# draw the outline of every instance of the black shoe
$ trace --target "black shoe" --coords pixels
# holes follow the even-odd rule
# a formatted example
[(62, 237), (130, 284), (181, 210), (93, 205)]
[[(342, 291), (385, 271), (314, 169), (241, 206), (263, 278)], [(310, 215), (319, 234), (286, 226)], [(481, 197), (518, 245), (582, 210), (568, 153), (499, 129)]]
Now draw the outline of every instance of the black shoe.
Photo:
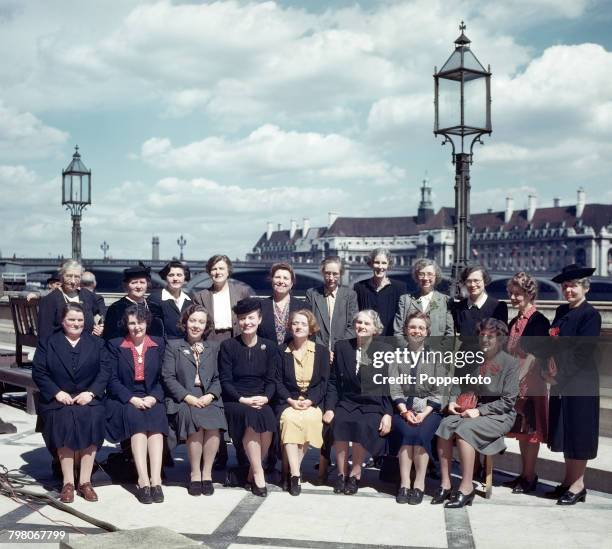
[(153, 499), (151, 494), (151, 490), (150, 486), (146, 486), (142, 487), (137, 486), (136, 491), (136, 496), (139, 502), (143, 504), (153, 504)]
[(156, 485), (158, 486), (152, 486), (151, 489), (151, 493), (152, 499), (154, 503), (162, 503), (164, 500), (164, 496), (161, 485)]
[(512, 493), (515, 494), (530, 493), (535, 491), (537, 487), (538, 479), (536, 475), (533, 480), (529, 481), (524, 478), (521, 478), (519, 483), (513, 487)]
[(300, 476), (291, 476), (290, 478), (290, 482), (289, 493), (293, 496), (297, 496), (301, 494)]
[(344, 494), (347, 495), (353, 495), (357, 493), (358, 491), (359, 479), (353, 476), (350, 476), (346, 482), (345, 485)]
[(521, 475), (518, 476), (508, 481), (502, 483), (502, 486), (510, 488), (514, 488), (519, 485), (523, 478)]
[(201, 481), (191, 481), (188, 485), (188, 494), (194, 496), (198, 496), (202, 495), (202, 485)]
[(464, 495), (461, 491), (457, 491), (454, 495), (452, 499), (445, 504), (445, 508), (460, 508), (466, 506), (471, 506), (475, 495), (475, 489), (468, 495)]
[(557, 500), (556, 504), (564, 506), (574, 505), (579, 502), (585, 502), (586, 498), (587, 492), (584, 487), (580, 492), (574, 493), (568, 490)]
[(444, 503), (446, 499), (450, 499), (452, 491), (451, 489), (446, 489), (440, 486), (438, 490), (434, 495), (430, 503), (435, 505)]
[(569, 486), (566, 486), (562, 484), (558, 484), (553, 490), (548, 491), (544, 493), (544, 497), (551, 499), (557, 499), (564, 495), (569, 489)]
[(409, 500), (412, 490), (408, 488), (404, 487), (400, 487), (397, 493), (396, 498), (396, 502), (399, 504), (405, 504), (409, 502)]
[(334, 486), (333, 492), (337, 494), (344, 493), (346, 482), (345, 480), (345, 476), (341, 474), (337, 476)]
[(254, 482), (252, 485), (252, 491), (253, 495), (261, 497), (267, 497), (267, 488), (266, 486), (262, 487), (258, 487)]
[(424, 493), (423, 490), (417, 489), (419, 488), (413, 488), (409, 495), (408, 505), (417, 505), (421, 503), (422, 503)]
[(212, 481), (210, 480), (203, 480), (201, 484), (201, 493), (206, 496), (210, 496), (213, 495), (214, 491), (214, 486)]

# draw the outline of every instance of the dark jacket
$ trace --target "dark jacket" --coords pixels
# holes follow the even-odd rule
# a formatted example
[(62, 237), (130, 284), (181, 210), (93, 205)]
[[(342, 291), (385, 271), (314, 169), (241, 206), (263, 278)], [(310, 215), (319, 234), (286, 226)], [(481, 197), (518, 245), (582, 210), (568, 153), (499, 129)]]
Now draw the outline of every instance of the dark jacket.
[(329, 352), (326, 347), (315, 343), (315, 352), (313, 372), (310, 384), (303, 394), (297, 384), (293, 354), (286, 345), (281, 348), (281, 358), (276, 378), (276, 394), (275, 413), (279, 416), (288, 407), (287, 400), (289, 397), (296, 400), (301, 396), (305, 399), (311, 400), (314, 406), (322, 406), (324, 399), (326, 393), (330, 367), (329, 362)]
[[(273, 297), (260, 299), (262, 307), (261, 311), (262, 317), (262, 321), (257, 332), (258, 336), (272, 341), (276, 343), (277, 341), (274, 317)], [(307, 308), (304, 302), (290, 295), (289, 310), (290, 312), (304, 308)], [(291, 339), (291, 334), (289, 330), (287, 330), (284, 342), (286, 345)]]
[[(476, 326), (479, 321), (488, 318), (494, 318), (500, 320), (506, 324), (508, 323), (508, 311), (506, 303), (498, 300), (489, 295), (480, 310), (476, 307), (468, 308), (468, 298), (454, 303), (452, 309), (456, 333), (460, 335), (462, 341), (466, 341), (466, 338), (471, 339), (476, 337)], [(470, 348), (474, 343), (477, 347), (477, 341), (475, 344), (473, 339), (470, 343)]]
[[(107, 343), (110, 358), (111, 368), (108, 386), (109, 397), (116, 399), (125, 405), (134, 395), (134, 371), (135, 367), (132, 352), (127, 348), (120, 347), (125, 338), (114, 338)], [(164, 392), (161, 383), (161, 370), (164, 354), (165, 344), (163, 338), (151, 337), (158, 347), (149, 347), (144, 357), (145, 366), (145, 376), (144, 383), (146, 394), (155, 397), (158, 402), (163, 402)]]
[(354, 284), (354, 289), (357, 295), (359, 310), (371, 309), (377, 312), (384, 327), (383, 336), (393, 336), (393, 324), (401, 296), (407, 293), (407, 286), (402, 282), (391, 279), (391, 283), (378, 292), (374, 286), (371, 277), (366, 280), (360, 281)]
[(77, 369), (72, 369), (72, 350), (63, 332), (58, 332), (46, 338), (39, 341), (33, 361), (32, 378), (39, 388), (40, 394), (38, 405), (39, 413), (54, 409), (58, 409), (64, 406), (55, 399), (55, 395), (60, 391), (64, 391), (73, 397), (84, 391), (91, 391), (95, 396), (88, 405), (94, 406), (103, 404), (105, 391), (110, 375), (110, 367), (108, 355), (103, 340), (83, 331), (79, 344), (80, 350)]
[(161, 331), (161, 335), (168, 339), (183, 339), (185, 334), (180, 330), (178, 326), (182, 313), (190, 306), (194, 303), (191, 295), (187, 294), (189, 298), (184, 301), (180, 312), (174, 300), (170, 299), (166, 300), (162, 300), (162, 289), (156, 289), (147, 297), (147, 302), (155, 324), (154, 329), (155, 333)]

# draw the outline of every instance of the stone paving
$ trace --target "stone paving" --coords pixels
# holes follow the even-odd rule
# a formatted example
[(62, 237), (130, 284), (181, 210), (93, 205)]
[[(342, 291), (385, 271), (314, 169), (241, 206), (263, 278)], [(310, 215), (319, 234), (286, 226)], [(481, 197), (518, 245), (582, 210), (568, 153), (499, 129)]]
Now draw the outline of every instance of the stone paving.
[[(241, 488), (224, 488), (218, 482), (213, 497), (190, 497), (184, 486), (188, 470), (184, 445), (175, 452), (175, 467), (166, 469), (165, 503), (143, 506), (136, 501), (130, 485), (113, 485), (104, 471), (98, 471), (93, 479), (100, 498), (99, 503), (88, 503), (77, 496), (73, 508), (123, 529), (134, 529), (149, 526), (163, 526), (213, 548), (282, 547), (293, 548), (354, 547), (362, 549), (399, 547), (420, 548), (545, 548), (558, 546), (563, 548), (610, 547), (612, 532), (612, 495), (589, 491), (586, 503), (562, 509), (540, 495), (549, 487), (541, 483), (535, 496), (513, 495), (499, 484), (509, 477), (500, 472), (496, 473), (492, 499), (488, 500), (478, 497), (471, 508), (447, 511), (441, 506), (430, 506), (428, 495), (420, 506), (397, 505), (394, 500), (394, 486), (377, 480), (377, 470), (366, 471), (364, 486), (355, 496), (334, 495), (330, 487), (312, 484), (316, 476), (313, 466), (318, 457), (314, 450), (307, 458), (302, 496), (293, 497), (271, 484), (268, 498), (257, 498)], [(39, 434), (34, 432), (35, 418), (14, 407), (0, 404), (0, 417), (15, 424), (19, 430), (16, 435), (0, 435), (0, 463), (11, 469), (19, 469), (38, 481), (37, 491), (59, 489), (50, 472), (50, 457)], [(65, 529), (72, 538), (105, 532), (74, 516), (48, 506), (27, 505), (0, 495), (0, 528), (34, 530)], [(106, 445), (99, 454), (102, 461), (115, 447)], [(218, 472), (216, 480), (221, 481), (225, 474)], [(431, 480), (429, 491), (436, 487), (436, 482)], [(58, 543), (38, 546), (52, 547)]]

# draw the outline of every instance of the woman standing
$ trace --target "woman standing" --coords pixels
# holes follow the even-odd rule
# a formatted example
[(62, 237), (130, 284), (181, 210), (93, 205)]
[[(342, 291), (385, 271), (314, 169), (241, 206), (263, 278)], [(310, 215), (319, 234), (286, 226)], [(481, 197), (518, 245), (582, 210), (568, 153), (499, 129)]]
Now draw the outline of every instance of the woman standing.
[[(385, 436), (390, 432), (391, 426), (392, 404), (390, 398), (381, 394), (380, 386), (377, 391), (373, 381), (375, 373), (382, 372), (373, 367), (372, 362), (373, 352), (392, 349), (387, 346), (379, 345), (373, 341), (374, 336), (379, 335), (384, 328), (377, 313), (371, 309), (358, 312), (354, 320), (356, 339), (337, 341), (325, 402), (324, 422), (330, 424), (337, 458), (338, 474), (334, 487), (334, 493), (342, 493), (349, 495), (357, 493), (362, 470), (362, 464), (367, 452), (374, 456), (383, 454), (386, 444)], [(348, 455), (349, 443), (352, 443), (352, 469), (348, 472)]]
[[(125, 337), (112, 339), (108, 343), (111, 361), (111, 372), (106, 403), (107, 428), (107, 439), (114, 443), (129, 440), (138, 476), (136, 495), (138, 500), (144, 504), (164, 502), (164, 496), (161, 485), (161, 477), (163, 446), (163, 437), (168, 435), (168, 425), (165, 407), (163, 404), (164, 394), (161, 384), (161, 369), (164, 352), (164, 339), (147, 335), (147, 329), (151, 322), (151, 313), (141, 305), (132, 305), (125, 310), (122, 322)], [(147, 459), (150, 464), (150, 473), (147, 468)]]
[(168, 341), (162, 369), (162, 374), (167, 397), (166, 402), (167, 411), (179, 441), (186, 441), (191, 470), (188, 492), (191, 496), (213, 495), (212, 469), (215, 456), (219, 448), (221, 438), (220, 431), (228, 429), (225, 419), (217, 364), (219, 348), (218, 343), (205, 340), (210, 324), (207, 311), (200, 305), (193, 304), (184, 311), (180, 320), (185, 339), (174, 339)]
[(596, 344), (601, 328), (601, 314), (585, 300), (591, 284), (589, 278), (596, 269), (583, 267), (573, 264), (563, 268), (562, 272), (551, 280), (561, 285), (564, 296), (568, 303), (557, 308), (550, 332), (552, 348), (557, 370), (557, 374), (546, 379), (551, 384), (549, 407), (549, 445), (552, 451), (563, 452), (565, 461), (565, 475), (562, 483), (546, 495), (557, 499), (557, 505), (573, 505), (586, 499), (586, 490), (584, 486), (584, 475), (588, 460), (597, 457), (599, 426), (599, 376), (595, 359)]
[(59, 457), (63, 478), (63, 485), (59, 499), (66, 504), (74, 501), (74, 464), (80, 462), (78, 494), (88, 501), (97, 501), (98, 497), (91, 484), (91, 477), (97, 449), (103, 443), (105, 432), (104, 394), (109, 377), (109, 363), (103, 340), (84, 331), (85, 318), (82, 305), (75, 303), (66, 303), (61, 314), (62, 331), (40, 340), (34, 358), (32, 376), (40, 391), (38, 412), (43, 419), (43, 438), (50, 452)]
[(287, 330), (289, 315), (292, 311), (299, 310), (302, 306), (300, 301), (291, 295), (291, 290), (295, 283), (296, 277), (293, 269), (288, 263), (278, 263), (271, 266), (270, 273), (273, 295), (269, 298), (261, 300), (261, 310), (262, 320), (258, 330), (258, 336), (273, 341), (280, 345), (288, 343), (291, 337)]
[(372, 277), (366, 280), (358, 282), (353, 286), (357, 295), (359, 311), (370, 309), (376, 311), (383, 325), (383, 329), (380, 335), (387, 336), (393, 336), (393, 323), (398, 308), (399, 298), (407, 292), (407, 288), (404, 283), (390, 279), (387, 274), (393, 263), (390, 251), (385, 248), (378, 248), (371, 252), (367, 263), (372, 269)]
[(289, 326), (292, 338), (289, 344), (282, 349), (282, 360), (276, 387), (277, 394), (275, 411), (280, 420), (280, 437), (289, 465), (289, 474), (285, 484), (291, 495), (296, 496), (300, 494), (301, 463), (310, 445), (320, 449), (323, 442), (322, 435), (323, 426), (321, 405), (325, 396), (329, 371), (329, 353), (326, 347), (309, 340), (319, 330), (314, 315), (310, 310), (302, 309), (290, 313)]
[(190, 269), (184, 262), (173, 260), (166, 264), (159, 274), (166, 284), (164, 288), (152, 291), (147, 301), (157, 328), (166, 339), (183, 339), (184, 334), (180, 329), (180, 319), (182, 314), (192, 303), (191, 297), (182, 289), (191, 278)]
[(262, 463), (266, 458), (277, 424), (275, 416), (269, 404), (274, 396), (276, 388), (276, 374), (279, 362), (278, 348), (272, 341), (259, 337), (257, 331), (262, 321), (261, 312), (261, 302), (253, 297), (240, 301), (233, 309), (238, 318), (241, 336), (222, 342), (219, 356), (220, 376), (230, 435), (236, 445), (241, 443), (247, 456), (250, 467), (247, 479), (251, 484), (253, 495), (267, 497), (267, 491)]
[(508, 295), (512, 306), (518, 310), (518, 314), (510, 321), (507, 351), (519, 360), (519, 397), (516, 405), (517, 419), (512, 429), (506, 436), (518, 439), (521, 453), (522, 469), (520, 476), (503, 485), (513, 488), (512, 493), (527, 493), (535, 491), (538, 479), (535, 469), (540, 444), (546, 442), (548, 429), (548, 407), (547, 388), (542, 376), (544, 371), (543, 358), (545, 354), (542, 338), (548, 337), (550, 323), (546, 317), (536, 309), (535, 301), (537, 296), (537, 281), (525, 272), (518, 272), (507, 284)]

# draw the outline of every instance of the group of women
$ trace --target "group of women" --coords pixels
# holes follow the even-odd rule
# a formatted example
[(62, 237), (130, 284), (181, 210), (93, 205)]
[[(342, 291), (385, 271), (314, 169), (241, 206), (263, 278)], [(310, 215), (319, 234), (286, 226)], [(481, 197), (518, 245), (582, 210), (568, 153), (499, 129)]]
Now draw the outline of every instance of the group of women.
[[(482, 266), (468, 267), (461, 276), (467, 297), (456, 303), (435, 289), (443, 276), (435, 261), (420, 258), (412, 269), (419, 291), (408, 295), (405, 285), (387, 276), (393, 262), (388, 250), (378, 249), (371, 253), (372, 277), (351, 289), (341, 286), (343, 264), (335, 256), (322, 261), (323, 286), (307, 290), (305, 302), (290, 295), (296, 276), (290, 264), (278, 263), (271, 268), (272, 297), (255, 299), (249, 287), (231, 279), (232, 265), (227, 256), (214, 255), (205, 266), (213, 284), (193, 296), (182, 290), (191, 276), (186, 264), (173, 260), (159, 272), (167, 285), (145, 297), (151, 274), (144, 265), (124, 270), (125, 296), (110, 306), (105, 318), (96, 321), (90, 302), (79, 287), (80, 264), (70, 260), (61, 269), (62, 286), (41, 300), (39, 324), (46, 326), (34, 359), (33, 377), (40, 389), (40, 413), (44, 439), (50, 451), (59, 458), (63, 475), (62, 502), (73, 502), (75, 490), (88, 501), (98, 500), (90, 479), (96, 453), (104, 439), (130, 445), (138, 475), (136, 496), (141, 503), (162, 502), (161, 469), (165, 437), (170, 448), (184, 441), (190, 462), (189, 495), (213, 494), (212, 469), (215, 456), (223, 454), (225, 432), (232, 438), (239, 463), (247, 468), (247, 485), (254, 495), (266, 496), (265, 464), (268, 454), (282, 453), (284, 488), (293, 495), (301, 494), (301, 463), (310, 446), (321, 449), (322, 464), (335, 448), (338, 475), (333, 480), (334, 493), (356, 494), (366, 456), (398, 455), (400, 478), (397, 503), (420, 504), (423, 498), (429, 461), (439, 461), (441, 484), (430, 502), (453, 508), (471, 504), (474, 497), (473, 475), (477, 454), (494, 455), (505, 448), (504, 436), (519, 438), (523, 466), (521, 474), (509, 484), (515, 493), (532, 493), (537, 486), (536, 461), (541, 442), (566, 455), (566, 476), (550, 494), (562, 506), (585, 500), (584, 476), (587, 460), (596, 456), (599, 406), (594, 347), (586, 341), (563, 336), (599, 336), (601, 316), (585, 299), (593, 270), (571, 265), (556, 277), (569, 304), (558, 307), (552, 326), (536, 308), (537, 283), (528, 273), (520, 272), (508, 282), (509, 301), (518, 313), (508, 326), (508, 307), (485, 292), (490, 277)], [(455, 334), (460, 336), (462, 349), (479, 348), (485, 360), (465, 367), (461, 373), (490, 378), (488, 384), (446, 387), (431, 380), (457, 373), (453, 364), (431, 362), (422, 358), (434, 339), (443, 349), (456, 349)], [(381, 388), (374, 380), (379, 370), (372, 357), (398, 346), (407, 347), (417, 359), (410, 363), (391, 362), (387, 369), (392, 385)], [(456, 491), (450, 486), (453, 446), (457, 446), (463, 480)], [(81, 464), (75, 489), (74, 463)]]

